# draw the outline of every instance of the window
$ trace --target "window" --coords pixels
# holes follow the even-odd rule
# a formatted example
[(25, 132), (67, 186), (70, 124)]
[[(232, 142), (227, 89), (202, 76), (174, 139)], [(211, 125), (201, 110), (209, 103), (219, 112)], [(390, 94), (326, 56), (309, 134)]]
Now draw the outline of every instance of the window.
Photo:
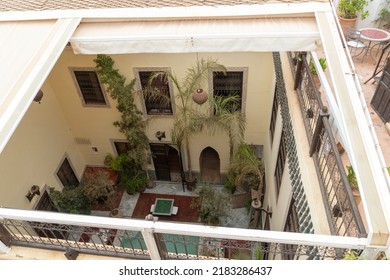
[(92, 70), (72, 70), (78, 87), (79, 92), (83, 99), (84, 105), (107, 105), (105, 97), (96, 72)]
[[(146, 90), (147, 94), (143, 96), (144, 98), (147, 115), (163, 115), (161, 114), (172, 115), (172, 106), (170, 98), (170, 92), (169, 83), (164, 74), (155, 78), (149, 86), (150, 78), (156, 71), (138, 71), (141, 88), (145, 92)], [(156, 94), (151, 94), (151, 91), (156, 92)]]
[(114, 141), (114, 145), (117, 153), (118, 155), (123, 154), (125, 154), (130, 150), (130, 146), (129, 142), (125, 141)]
[(214, 96), (226, 97), (232, 95), (238, 95), (238, 104), (232, 104), (232, 110), (241, 110), (242, 106), (243, 89), (244, 73), (243, 71), (229, 71), (225, 73), (221, 72), (213, 72), (213, 88)]
[(272, 106), (272, 110), (270, 124), (270, 129), (271, 145), (273, 141), (275, 128), (277, 115), (278, 111), (278, 103), (276, 94), (277, 90), (277, 88), (275, 88), (275, 92)]
[(280, 189), (286, 160), (287, 156), (284, 137), (284, 132), (282, 132), (279, 148), (276, 165), (275, 172), (274, 176), (275, 176), (276, 193), (278, 198)]
[(57, 170), (57, 175), (61, 182), (64, 187), (78, 186), (79, 185), (79, 181), (67, 157), (65, 157), (58, 171)]
[[(292, 197), (291, 201), (287, 218), (284, 230), (286, 232), (300, 232), (299, 229), (298, 215), (296, 209), (295, 205), (295, 201)], [(283, 259), (288, 260), (298, 259), (297, 250), (297, 245), (289, 244), (283, 244)]]

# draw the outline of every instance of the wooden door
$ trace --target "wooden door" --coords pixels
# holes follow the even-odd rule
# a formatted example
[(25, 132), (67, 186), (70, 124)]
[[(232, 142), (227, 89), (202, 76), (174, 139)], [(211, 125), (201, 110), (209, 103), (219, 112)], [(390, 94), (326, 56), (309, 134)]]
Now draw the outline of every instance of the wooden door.
[(386, 65), (382, 74), (382, 76), (378, 84), (377, 88), (371, 101), (371, 105), (374, 110), (376, 111), (379, 116), (385, 123), (390, 121), (390, 57), (387, 61)]
[(66, 156), (60, 167), (57, 173), (57, 175), (64, 187), (69, 187), (73, 186), (74, 187), (79, 185), (79, 181), (67, 157)]
[[(57, 239), (67, 239), (68, 231), (67, 232), (68, 227), (65, 225), (46, 223), (34, 222), (30, 222), (36, 232), (38, 236), (43, 237)], [(48, 193), (48, 192), (44, 191), (35, 209), (37, 210), (55, 212), (59, 212), (55, 206)]]
[(169, 151), (169, 147), (167, 144), (151, 143), (150, 142), (150, 147), (152, 155), (157, 180), (170, 181), (171, 181), (169, 162), (168, 157)]

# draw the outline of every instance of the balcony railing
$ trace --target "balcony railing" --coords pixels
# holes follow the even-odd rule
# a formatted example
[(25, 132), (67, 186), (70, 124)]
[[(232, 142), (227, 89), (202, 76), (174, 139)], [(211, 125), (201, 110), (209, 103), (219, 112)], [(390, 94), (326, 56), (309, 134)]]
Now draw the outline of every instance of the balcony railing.
[(332, 128), (329, 121), (329, 114), (328, 109), (323, 102), (319, 90), (319, 85), (315, 82), (315, 78), (310, 71), (310, 66), (308, 62), (312, 58), (307, 58), (306, 53), (290, 53), (289, 56), (291, 66), (295, 81), (294, 86), (296, 90), (305, 126), (310, 147), (310, 155), (314, 161), (325, 205), (332, 234), (344, 236), (366, 236), (366, 231), (359, 211), (353, 196), (351, 188), (341, 159)]
[(59, 250), (69, 255), (84, 253), (135, 259), (273, 259), (327, 260), (332, 259), (342, 259), (346, 251), (353, 250), (358, 253), (362, 252), (366, 247), (368, 240), (364, 238), (345, 237), (271, 231), (230, 228), (228, 231), (222, 228), (194, 224), (172, 223), (166, 222), (77, 215), (40, 211), (20, 210), (0, 208), (0, 239), (10, 247), (14, 245)]

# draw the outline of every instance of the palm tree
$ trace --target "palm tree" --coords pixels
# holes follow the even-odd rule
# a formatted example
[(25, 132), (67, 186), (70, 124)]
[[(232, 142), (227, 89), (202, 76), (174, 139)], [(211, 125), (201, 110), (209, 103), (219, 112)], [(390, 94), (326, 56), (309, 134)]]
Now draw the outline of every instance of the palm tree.
[(242, 185), (245, 179), (250, 177), (256, 180), (257, 182), (256, 190), (260, 191), (261, 195), (263, 192), (263, 186), (264, 166), (262, 160), (258, 158), (254, 152), (251, 147), (246, 144), (241, 144), (236, 151), (233, 159), (230, 165), (230, 172), (233, 177), (238, 190), (246, 192)]
[(187, 168), (188, 174), (187, 183), (194, 182), (195, 179), (192, 173), (190, 146), (190, 138), (196, 133), (201, 131), (205, 125), (206, 115), (192, 99), (193, 93), (202, 88), (206, 81), (207, 81), (208, 75), (211, 69), (225, 73), (226, 72), (225, 67), (217, 62), (217, 60), (207, 59), (197, 60), (196, 64), (189, 68), (188, 69), (183, 81), (179, 81), (175, 74), (169, 71), (157, 72), (150, 77), (149, 84), (150, 88), (145, 91), (149, 98), (154, 98), (160, 102), (170, 102), (169, 97), (150, 87), (152, 86), (154, 79), (169, 79), (175, 87), (177, 91), (175, 94), (176, 102), (172, 102), (175, 107), (173, 127), (171, 133), (172, 142), (179, 147), (184, 147), (187, 157)]
[(228, 134), (229, 142), (229, 158), (231, 163), (236, 150), (244, 141), (244, 134), (246, 127), (246, 119), (244, 114), (239, 110), (240, 104), (240, 99), (239, 95), (232, 94), (228, 96), (215, 96), (211, 99), (210, 106), (210, 116), (206, 117), (205, 123), (211, 132), (215, 132), (215, 129), (221, 129)]

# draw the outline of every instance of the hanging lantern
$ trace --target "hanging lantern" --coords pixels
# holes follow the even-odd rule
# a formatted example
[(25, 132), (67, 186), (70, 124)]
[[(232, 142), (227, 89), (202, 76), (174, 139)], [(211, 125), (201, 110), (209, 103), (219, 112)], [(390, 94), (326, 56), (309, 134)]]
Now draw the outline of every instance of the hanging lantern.
[(202, 89), (198, 89), (192, 94), (193, 101), (200, 105), (204, 104), (207, 101), (208, 97), (207, 93)]

